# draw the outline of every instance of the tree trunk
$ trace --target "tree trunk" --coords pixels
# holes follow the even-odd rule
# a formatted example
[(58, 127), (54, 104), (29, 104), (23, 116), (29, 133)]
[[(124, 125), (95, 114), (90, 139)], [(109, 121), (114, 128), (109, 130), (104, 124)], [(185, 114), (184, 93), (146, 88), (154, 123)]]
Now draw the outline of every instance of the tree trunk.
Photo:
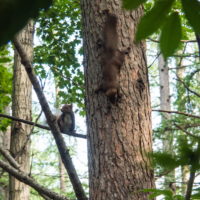
[[(136, 26), (143, 12), (141, 7), (134, 12), (122, 11), (119, 0), (111, 1), (101, 1), (82, 0), (83, 27), (84, 39), (84, 66), (86, 89), (86, 110), (88, 134), (88, 150), (90, 199), (93, 200), (146, 200), (148, 195), (140, 191), (141, 189), (154, 187), (153, 172), (148, 158), (146, 154), (152, 150), (151, 127), (151, 115), (150, 100), (145, 51), (145, 45), (143, 41), (136, 45), (133, 41)], [(119, 49), (123, 50), (130, 47), (130, 53), (125, 59), (125, 64), (122, 66), (120, 74), (120, 91), (121, 97), (119, 101), (113, 105), (104, 93), (95, 93), (102, 80), (101, 60), (102, 50), (97, 44), (99, 39), (102, 39), (102, 29), (104, 25), (105, 15), (102, 11), (108, 9), (117, 16), (118, 20)]]
[(62, 161), (60, 157), (60, 154), (59, 157), (59, 168), (60, 182), (60, 192), (62, 193), (66, 193), (67, 191), (67, 186), (66, 181), (67, 183), (67, 177), (66, 170)]
[[(158, 61), (159, 74), (160, 90), (160, 109), (163, 110), (171, 110), (170, 97), (169, 75), (169, 69), (166, 62), (163, 57), (164, 56), (160, 55)], [(166, 130), (163, 135), (163, 151), (172, 154), (174, 154), (173, 147), (173, 133), (170, 131), (168, 131)], [(175, 180), (175, 170), (174, 170), (169, 173), (169, 174), (165, 176), (165, 182), (164, 184), (166, 189), (170, 188), (169, 187), (170, 182), (174, 182)], [(166, 121), (171, 119), (171, 115), (168, 113), (162, 113), (162, 123), (170, 127), (170, 123)]]
[[(21, 63), (21, 60), (16, 50), (15, 49), (14, 56), (14, 70), (13, 93), (13, 104), (12, 106), (13, 116), (27, 120), (31, 121), (31, 116), (32, 94), (32, 86), (25, 70)], [(30, 164), (29, 160), (30, 154), (30, 137), (31, 126), (23, 123), (17, 122), (12, 122), (11, 141), (11, 152), (12, 154), (20, 165), (22, 170), (28, 173), (30, 170)], [(32, 61), (33, 49), (33, 36), (34, 28), (33, 21), (29, 21), (28, 25), (16, 36), (21, 43), (26, 51), (27, 54)], [(29, 187), (26, 185), (20, 182), (11, 176), (10, 179), (10, 195), (9, 199), (12, 200), (23, 200), (21, 199), (28, 200), (29, 198)]]
[[(177, 110), (181, 112), (187, 112), (186, 109), (186, 97), (185, 99), (186, 90), (182, 84), (178, 80), (176, 84), (177, 92)], [(181, 167), (181, 176), (182, 182), (181, 186), (182, 192), (183, 197), (186, 193), (187, 187), (187, 183), (189, 179), (189, 174), (190, 170), (188, 165), (186, 165)], [(183, 58), (180, 58), (180, 60), (177, 60), (177, 67), (178, 67), (176, 71), (176, 76), (181, 79), (185, 78), (184, 77), (185, 69), (186, 68), (182, 67)], [(180, 129), (180, 134), (182, 134), (182, 137), (186, 137), (185, 133), (183, 133)], [(179, 52), (182, 54), (185, 52)]]

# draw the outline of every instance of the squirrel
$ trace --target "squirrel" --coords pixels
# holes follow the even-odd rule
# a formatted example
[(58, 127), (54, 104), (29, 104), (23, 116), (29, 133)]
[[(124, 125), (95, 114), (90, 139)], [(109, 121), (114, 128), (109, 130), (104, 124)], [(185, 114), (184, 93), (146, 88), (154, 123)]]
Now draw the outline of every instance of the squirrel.
[(112, 101), (115, 99), (117, 94), (118, 94), (119, 84), (119, 76), (121, 67), (123, 64), (125, 57), (126, 51), (122, 51), (118, 50), (118, 40), (117, 27), (118, 21), (116, 16), (107, 12), (106, 11), (107, 17), (106, 22), (105, 22), (103, 30), (103, 35), (104, 43), (103, 41), (104, 53), (103, 51), (101, 66), (102, 64), (103, 79), (102, 83), (99, 87), (99, 88), (95, 90), (96, 93), (100, 91), (103, 91), (108, 98)]
[(75, 118), (73, 110), (73, 105), (71, 104), (66, 104), (61, 108), (61, 112), (63, 112), (58, 116), (57, 121), (59, 127), (61, 132), (65, 134), (72, 134), (74, 133), (75, 125)]

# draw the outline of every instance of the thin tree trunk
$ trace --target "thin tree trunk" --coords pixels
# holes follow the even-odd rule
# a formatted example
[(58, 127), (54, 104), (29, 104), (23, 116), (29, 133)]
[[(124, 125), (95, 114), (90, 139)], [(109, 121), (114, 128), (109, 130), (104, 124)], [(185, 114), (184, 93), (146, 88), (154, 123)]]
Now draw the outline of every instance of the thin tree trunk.
[[(120, 0), (108, 1), (102, 0), (100, 5), (100, 1), (82, 0), (82, 7), (84, 34), (84, 64), (86, 88), (86, 110), (88, 134), (88, 151), (90, 200), (146, 200), (149, 194), (139, 191), (145, 188), (154, 188), (153, 170), (146, 154), (152, 150), (151, 129), (151, 113), (150, 100), (145, 51), (145, 45), (143, 41), (136, 45), (133, 41), (136, 26), (144, 10), (141, 7), (133, 12), (126, 12), (121, 9)], [(101, 60), (102, 50), (98, 45), (98, 40), (103, 37), (102, 29), (104, 25), (105, 14), (102, 12), (108, 8), (112, 14), (114, 12), (118, 19), (119, 46), (120, 50), (126, 49), (130, 47), (130, 53), (125, 59), (125, 64), (122, 66), (120, 74), (120, 91), (121, 97), (119, 101), (113, 105), (103, 93), (95, 94), (95, 90), (100, 84), (102, 80)]]
[[(13, 116), (31, 121), (31, 116), (32, 94), (32, 86), (25, 70), (21, 63), (21, 60), (16, 50), (15, 49), (14, 56), (14, 70), (13, 93), (13, 104), (12, 106)], [(28, 173), (30, 169), (30, 160), (29, 162), (30, 154), (30, 141), (28, 136), (31, 130), (31, 126), (20, 122), (12, 122), (11, 141), (11, 152), (14, 157), (24, 171)], [(30, 59), (32, 60), (33, 50), (33, 38), (34, 26), (33, 21), (29, 21), (27, 25), (22, 31), (18, 33), (17, 37), (25, 49)], [(11, 176), (10, 177), (10, 195), (9, 200), (29, 200), (29, 187)]]
[(66, 193), (67, 191), (67, 184), (66, 186), (67, 177), (65, 176), (67, 176), (65, 168), (63, 163), (60, 157), (60, 154), (59, 156), (59, 168), (60, 182), (60, 189), (61, 193)]
[[(170, 111), (171, 109), (170, 95), (169, 76), (169, 69), (166, 62), (161, 54), (158, 59), (159, 76), (160, 88), (160, 109), (162, 110), (166, 110)], [(166, 130), (163, 135), (163, 151), (172, 154), (174, 154), (173, 147), (173, 133), (170, 131), (168, 131)], [(169, 174), (165, 176), (165, 181), (164, 185), (166, 189), (168, 189), (170, 183), (175, 181), (175, 170), (174, 170), (169, 173)], [(162, 121), (164, 125), (168, 119), (169, 121), (171, 118), (171, 117), (170, 113), (162, 113)], [(170, 127), (170, 125), (168, 121), (166, 125)]]
[[(184, 87), (180, 81), (177, 81), (176, 85), (177, 91), (177, 101), (179, 101), (179, 104), (177, 104), (177, 110), (181, 112), (186, 112), (186, 102), (185, 97), (186, 91), (182, 88)], [(181, 171), (182, 185), (181, 190), (182, 188), (182, 195), (185, 195), (186, 193), (187, 187), (187, 183), (189, 179), (189, 174), (190, 170), (188, 165), (186, 165), (181, 167)], [(179, 59), (181, 60), (177, 60), (177, 67), (178, 67), (176, 71), (176, 76), (181, 79), (184, 77), (185, 69), (186, 68), (182, 67), (183, 58)], [(181, 133), (183, 132), (180, 130), (182, 137), (186, 137), (185, 133)], [(185, 46), (184, 50), (184, 52), (186, 48)], [(181, 51), (180, 53), (182, 53)]]

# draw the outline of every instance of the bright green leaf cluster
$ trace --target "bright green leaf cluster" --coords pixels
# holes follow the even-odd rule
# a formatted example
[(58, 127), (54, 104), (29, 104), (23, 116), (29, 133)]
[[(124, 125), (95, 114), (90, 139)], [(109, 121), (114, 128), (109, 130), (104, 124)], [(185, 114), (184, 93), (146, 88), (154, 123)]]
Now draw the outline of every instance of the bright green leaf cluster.
[[(11, 59), (9, 56), (9, 51), (8, 53), (7, 47), (3, 46), (5, 47), (0, 47), (0, 113), (4, 113), (6, 107), (10, 104), (11, 100), (12, 84), (12, 72), (9, 70)], [(0, 118), (0, 130), (2, 130), (4, 131), (8, 125), (10, 121), (6, 119)]]

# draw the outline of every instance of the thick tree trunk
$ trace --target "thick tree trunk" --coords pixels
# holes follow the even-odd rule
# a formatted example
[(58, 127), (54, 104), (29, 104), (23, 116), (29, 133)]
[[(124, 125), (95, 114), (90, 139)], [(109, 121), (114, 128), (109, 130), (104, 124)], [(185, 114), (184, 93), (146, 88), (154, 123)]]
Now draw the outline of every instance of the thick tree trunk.
[[(153, 172), (146, 154), (152, 150), (151, 129), (151, 115), (150, 100), (145, 51), (145, 44), (142, 42), (137, 45), (133, 42), (136, 26), (143, 12), (141, 7), (134, 12), (122, 11), (119, 0), (111, 1), (101, 1), (82, 0), (82, 7), (84, 34), (84, 62), (86, 89), (86, 106), (87, 116), (88, 138), (89, 179), (90, 197), (91, 200), (146, 200), (148, 195), (140, 191), (141, 189), (154, 187)], [(103, 35), (102, 30), (105, 19), (105, 14), (101, 11), (108, 9), (117, 16), (118, 20), (119, 50), (131, 48), (129, 55), (125, 59), (125, 63), (122, 67), (120, 74), (120, 88), (121, 100), (113, 105), (107, 98), (104, 93), (95, 94), (95, 90), (100, 84), (102, 80), (101, 60), (102, 48), (98, 47), (97, 42)]]
[[(164, 56), (160, 55), (158, 61), (159, 74), (160, 90), (160, 109), (163, 110), (171, 110), (170, 95), (169, 76), (169, 69), (166, 62), (163, 57)], [(163, 135), (163, 151), (166, 152), (173, 154), (174, 153), (173, 146), (173, 133), (170, 131), (168, 131), (166, 130)], [(169, 173), (169, 174), (165, 176), (165, 188), (168, 189), (169, 187), (170, 182), (174, 182), (175, 180), (175, 170), (174, 170)], [(170, 120), (171, 118), (171, 117), (170, 113), (162, 113), (162, 123), (165, 124), (167, 120)], [(170, 127), (169, 121), (167, 124)]]
[[(31, 121), (31, 113), (32, 91), (32, 86), (25, 70), (21, 63), (21, 60), (16, 50), (15, 49), (14, 68), (13, 94), (13, 103), (12, 108), (13, 112), (13, 116), (23, 119)], [(29, 158), (30, 156), (30, 140), (29, 135), (31, 130), (31, 126), (23, 123), (13, 121), (12, 125), (11, 140), (11, 152), (12, 154), (20, 165), (23, 171), (29, 172), (30, 168)], [(26, 50), (27, 54), (32, 60), (33, 50), (33, 32), (34, 30), (33, 21), (29, 21), (28, 25), (16, 36)], [(12, 200), (23, 200), (21, 199), (28, 200), (29, 198), (29, 187), (21, 182), (20, 182), (11, 176), (10, 179), (10, 195), (9, 199)]]

